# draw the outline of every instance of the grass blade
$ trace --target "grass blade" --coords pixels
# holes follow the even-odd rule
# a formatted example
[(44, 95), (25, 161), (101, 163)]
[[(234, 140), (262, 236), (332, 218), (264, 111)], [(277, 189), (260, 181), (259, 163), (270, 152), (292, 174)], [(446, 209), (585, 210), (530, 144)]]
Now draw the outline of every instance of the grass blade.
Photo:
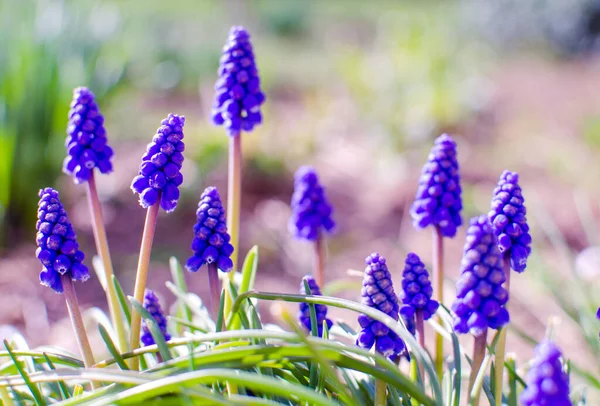
[(139, 312), (142, 317), (145, 321), (156, 344), (158, 348), (163, 361), (167, 361), (172, 359), (170, 352), (163, 335), (158, 324), (152, 315), (144, 308), (142, 304), (133, 297), (130, 296), (129, 299), (136, 311)]
[[(69, 390), (68, 389), (64, 382), (60, 381), (58, 383), (60, 393), (63, 400), (70, 398)], [(46, 353), (43, 353), (47, 363), (50, 370), (54, 370), (56, 369), (53, 363)]]
[(119, 366), (122, 370), (127, 370), (129, 369), (121, 355), (114, 344), (106, 328), (102, 324), (98, 324), (98, 328), (101, 336), (106, 346), (110, 353), (116, 361)]
[(33, 397), (35, 402), (38, 406), (42, 406), (46, 404), (36, 384), (32, 383), (22, 365), (20, 361), (16, 358), (11, 349), (10, 345), (7, 340), (4, 340), (4, 345), (8, 354), (26, 385), (30, 391)]

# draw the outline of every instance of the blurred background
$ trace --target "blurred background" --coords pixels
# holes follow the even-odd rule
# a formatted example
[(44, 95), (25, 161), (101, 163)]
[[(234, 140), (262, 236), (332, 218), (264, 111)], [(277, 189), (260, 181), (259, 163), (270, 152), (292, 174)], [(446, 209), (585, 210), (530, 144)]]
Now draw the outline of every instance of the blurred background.
[[(522, 362), (532, 357), (532, 341), (544, 338), (549, 318), (554, 318), (553, 337), (572, 360), (573, 386), (579, 393), (587, 388), (590, 405), (600, 401), (600, 323), (593, 317), (600, 302), (600, 188), (600, 0), (393, 1), (389, 0), (348, 0), (112, 1), (2, 0), (0, 4), (0, 336), (7, 336), (17, 329), (34, 345), (50, 343), (70, 346), (71, 335), (62, 298), (38, 284), (39, 262), (34, 258), (37, 189), (50, 185), (59, 189), (89, 260), (95, 253), (84, 188), (61, 173), (68, 108), (74, 86), (89, 86), (96, 94), (115, 155), (113, 175), (97, 176), (116, 273), (127, 292), (131, 292), (145, 214), (128, 188), (144, 150), (163, 117), (172, 112), (186, 115), (186, 156), (182, 197), (175, 213), (160, 216), (149, 284), (170, 304), (175, 298), (164, 288), (170, 255), (187, 260), (198, 196), (205, 187), (215, 184), (226, 199), (227, 137), (223, 129), (211, 125), (209, 118), (219, 57), (231, 25), (244, 25), (251, 33), (265, 94), (264, 124), (244, 138), (244, 169), (241, 256), (253, 245), (260, 245), (260, 270), (257, 281), (259, 289), (296, 292), (301, 277), (311, 269), (312, 247), (289, 237), (287, 226), (294, 171), (304, 163), (317, 167), (334, 207), (339, 231), (328, 240), (329, 293), (357, 300), (359, 279), (346, 270), (362, 269), (364, 257), (376, 250), (387, 257), (398, 283), (406, 252), (415, 251), (430, 264), (431, 230), (414, 231), (407, 211), (415, 193), (418, 176), (434, 138), (445, 131), (454, 135), (458, 143), (465, 203), (464, 219), (487, 212), (495, 183), (504, 168), (519, 172), (534, 236), (534, 250), (527, 272), (514, 278), (511, 310), (516, 333), (509, 335), (509, 347)], [(453, 296), (464, 238), (464, 226), (456, 238), (447, 242), (448, 298)], [(77, 287), (84, 308), (105, 307), (103, 291), (96, 279)], [(205, 297), (206, 275), (187, 275), (192, 290)]]

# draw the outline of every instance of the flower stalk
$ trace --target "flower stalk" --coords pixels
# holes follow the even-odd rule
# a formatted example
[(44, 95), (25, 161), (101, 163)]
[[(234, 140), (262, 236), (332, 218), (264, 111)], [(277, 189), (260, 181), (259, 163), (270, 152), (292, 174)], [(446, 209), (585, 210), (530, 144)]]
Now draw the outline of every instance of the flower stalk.
[(375, 382), (375, 406), (383, 406), (387, 405), (387, 386), (386, 382), (378, 379)]
[[(88, 337), (85, 328), (76, 293), (70, 275), (66, 274), (61, 276), (61, 280), (66, 304), (73, 328), (78, 346), (82, 356), (85, 367), (88, 368), (92, 368), (95, 362), (94, 357)], [(92, 382), (92, 386), (94, 389), (97, 385)]]
[(315, 262), (314, 267), (314, 277), (316, 281), (319, 286), (324, 286), (325, 278), (324, 263), (325, 265), (325, 246), (322, 235), (320, 232), (314, 243), (314, 258)]
[[(150, 258), (160, 204), (160, 195), (156, 202), (148, 208), (145, 222), (140, 251), (136, 276), (134, 292), (134, 298), (143, 304), (147, 280)], [(141, 327), (141, 315), (134, 309), (132, 309), (131, 320), (130, 349), (133, 351), (139, 348)], [(135, 357), (130, 360), (130, 368), (136, 371), (139, 367), (139, 359)]]
[[(487, 328), (484, 333), (480, 335), (475, 337), (474, 343), (472, 360), (471, 369), (469, 380), (468, 393), (472, 396), (472, 391), (478, 374), (483, 362), (484, 357), (485, 357), (487, 341)], [(471, 400), (470, 405), (473, 406), (477, 406), (479, 403), (479, 391)]]
[[(238, 260), (241, 199), (242, 165), (241, 132), (230, 137), (229, 150), (228, 174), (227, 221), (227, 228), (231, 237), (231, 243), (234, 248), (231, 258), (233, 265), (233, 270), (229, 273), (227, 283), (233, 283), (234, 278), (237, 271)], [(228, 316), (231, 310), (233, 302), (228, 289), (225, 289), (224, 313), (224, 317)]]
[(219, 281), (218, 270), (216, 263), (211, 263), (207, 265), (208, 269), (208, 274), (210, 293), (210, 300), (211, 310), (215, 319), (217, 319), (220, 305), (221, 290)]
[[(425, 346), (424, 323), (423, 310), (417, 310), (415, 315), (416, 319), (416, 329), (417, 337), (419, 344), (423, 350), (425, 350)], [(422, 364), (420, 366), (420, 373), (423, 380), (425, 376), (424, 373), (424, 368)]]
[[(495, 379), (495, 396), (496, 406), (502, 406), (503, 379), (507, 333), (508, 326), (505, 326), (500, 333), (500, 336), (496, 348)], [(509, 292), (509, 299), (510, 297), (510, 255), (505, 253), (503, 260), (504, 271), (506, 276), (505, 287), (506, 291)], [(508, 308), (508, 301), (505, 306)]]
[[(440, 226), (433, 227), (433, 277), (435, 285), (434, 291), (436, 301), (441, 304), (443, 303), (444, 267), (444, 245), (443, 236), (439, 227)], [(436, 331), (435, 334), (435, 363), (436, 371), (439, 377), (443, 376), (444, 356), (444, 341), (442, 335)], [(437, 321), (441, 324), (443, 323), (440, 316), (437, 316)]]
[(114, 273), (104, 223), (102, 208), (99, 199), (95, 181), (94, 172), (92, 172), (88, 181), (87, 193), (89, 209), (92, 216), (92, 224), (96, 248), (102, 262), (106, 284), (106, 293), (109, 310), (114, 328), (117, 334), (120, 352), (126, 352), (128, 348), (127, 338), (123, 319), (118, 300), (112, 279)]

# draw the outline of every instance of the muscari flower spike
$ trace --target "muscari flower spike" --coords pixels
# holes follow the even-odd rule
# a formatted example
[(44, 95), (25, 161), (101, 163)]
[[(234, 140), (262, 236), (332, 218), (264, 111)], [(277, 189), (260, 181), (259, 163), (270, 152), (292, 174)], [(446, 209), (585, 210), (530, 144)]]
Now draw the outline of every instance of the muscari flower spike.
[[(152, 290), (146, 289), (143, 306), (152, 316), (157, 323), (166, 342), (171, 339), (171, 335), (167, 332), (167, 320), (163, 311), (158, 298)], [(142, 326), (141, 342), (146, 346), (156, 344), (145, 319), (144, 321), (143, 319)]]
[[(333, 323), (327, 316), (328, 309), (327, 306), (320, 304), (316, 304), (315, 308), (318, 330), (318, 336), (323, 337), (323, 322), (327, 323), (327, 328), (331, 329)], [(312, 331), (311, 327), (310, 308), (309, 303), (301, 302), (299, 306), (298, 319), (307, 331)], [(304, 282), (306, 281), (309, 286), (311, 295), (321, 296), (321, 291), (316, 281), (310, 274), (303, 277), (300, 287), (300, 293), (304, 295), (307, 294)]]
[(444, 134), (435, 139), (435, 143), (430, 152), (427, 163), (423, 167), (419, 181), (419, 185), (414, 202), (411, 207), (411, 213), (413, 220), (413, 225), (417, 228), (423, 229), (430, 225), (438, 226), (444, 237), (454, 237), (458, 228), (462, 223), (461, 215), (462, 205), (460, 180), (456, 149), (456, 144), (450, 135)]
[(569, 381), (568, 376), (564, 370), (561, 360), (562, 355), (560, 349), (550, 341), (547, 340), (540, 343), (535, 350), (535, 356), (531, 367), (527, 374), (526, 379), (527, 386), (521, 395), (520, 399), (523, 406), (536, 406), (541, 405), (564, 406), (572, 406), (569, 396)]
[(403, 270), (402, 289), (400, 292), (399, 297), (403, 304), (400, 309), (400, 313), (403, 317), (403, 320), (412, 320), (418, 310), (423, 311), (423, 320), (429, 320), (439, 307), (439, 303), (431, 298), (433, 291), (429, 278), (429, 274), (419, 257), (413, 253), (409, 253), (406, 258), (404, 272)]
[(511, 268), (520, 273), (524, 271), (526, 267), (528, 257), (531, 252), (531, 237), (529, 233), (529, 227), (527, 223), (526, 212), (521, 188), (518, 182), (519, 178), (517, 172), (504, 171), (501, 175), (496, 188), (494, 190), (494, 196), (491, 203), (491, 210), (488, 216), (497, 239), (497, 244), (500, 252), (510, 257), (510, 262)]
[(485, 215), (471, 219), (467, 234), (461, 266), (461, 275), (457, 285), (457, 298), (453, 304), (452, 309), (456, 316), (454, 320), (454, 330), (458, 333), (465, 333), (470, 332), (477, 337), (481, 335), (489, 328), (498, 329), (509, 323), (509, 314), (505, 307), (508, 297), (508, 292), (502, 287), (502, 283), (507, 279), (502, 266), (502, 260), (491, 225)]
[(104, 126), (104, 118), (100, 112), (92, 91), (85, 87), (78, 87), (73, 90), (73, 99), (69, 113), (69, 119), (65, 144), (68, 154), (63, 163), (63, 172), (73, 177), (75, 182), (79, 184), (88, 181), (95, 167), (103, 174), (112, 172), (113, 167), (111, 161), (113, 150), (107, 143), (106, 132)]
[(160, 207), (167, 212), (171, 212), (176, 208), (180, 193), (178, 188), (184, 180), (180, 171), (184, 160), (182, 152), (185, 150), (183, 129), (186, 117), (171, 113), (164, 119), (153, 138), (152, 142), (148, 144), (140, 166), (139, 173), (132, 181), (131, 188), (133, 192), (139, 194), (139, 201), (142, 208), (147, 208), (155, 204), (160, 196)]
[(225, 211), (216, 187), (208, 187), (202, 194), (196, 211), (197, 221), (193, 228), (194, 236), (191, 246), (191, 248), (194, 253), (188, 260), (185, 267), (192, 272), (196, 272), (200, 267), (206, 263), (216, 263), (218, 268), (224, 272), (230, 272), (233, 268), (233, 263), (230, 257), (235, 248), (230, 243), (230, 236), (227, 229)]
[(36, 225), (37, 233), (36, 238), (37, 246), (36, 255), (44, 267), (40, 275), (41, 284), (50, 287), (58, 293), (63, 293), (61, 276), (66, 275), (70, 276), (72, 280), (84, 282), (90, 277), (88, 269), (83, 263), (85, 255), (79, 248), (75, 232), (64, 208), (59, 198), (59, 193), (51, 188), (46, 188), (39, 191), (38, 220)]
[(326, 196), (324, 188), (320, 183), (316, 172), (312, 167), (304, 166), (298, 169), (295, 175), (294, 190), (291, 201), (292, 214), (289, 224), (289, 228), (292, 234), (298, 238), (314, 241), (319, 237), (321, 231), (332, 232), (335, 227), (335, 223), (332, 218), (332, 213), (333, 209)]
[[(367, 266), (364, 273), (363, 286), (361, 293), (362, 299), (362, 304), (379, 310), (385, 313), (397, 321), (399, 308), (398, 299), (394, 290), (390, 274), (387, 267), (385, 258), (376, 253), (373, 253), (365, 259)], [(359, 314), (358, 321), (362, 329), (358, 336), (356, 343), (359, 346), (366, 349), (370, 349), (375, 345), (376, 351), (387, 357), (394, 357), (402, 354), (406, 349), (405, 343), (399, 336), (382, 323), (371, 318), (364, 314)]]
[(228, 41), (224, 47), (218, 72), (219, 78), (215, 86), (216, 93), (212, 109), (212, 121), (217, 125), (224, 125), (229, 135), (234, 136), (243, 131), (251, 132), (254, 127), (262, 122), (260, 107), (265, 102), (265, 95), (261, 92), (260, 79), (256, 65), (249, 33), (242, 27), (233, 26), (230, 31)]

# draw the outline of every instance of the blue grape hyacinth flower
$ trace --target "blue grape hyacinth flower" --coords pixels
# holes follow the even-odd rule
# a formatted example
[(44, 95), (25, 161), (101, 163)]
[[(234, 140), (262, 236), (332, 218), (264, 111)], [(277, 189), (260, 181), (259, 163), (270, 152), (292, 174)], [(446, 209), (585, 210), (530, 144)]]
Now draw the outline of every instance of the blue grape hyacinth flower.
[(212, 120), (214, 124), (224, 126), (230, 136), (237, 136), (242, 130), (250, 133), (256, 125), (262, 124), (261, 106), (265, 101), (265, 95), (261, 90), (260, 79), (256, 65), (253, 49), (249, 34), (243, 27), (235, 26), (230, 29), (228, 41), (224, 47), (218, 72), (219, 78), (215, 86), (216, 93), (212, 109)]
[(456, 316), (454, 320), (454, 331), (462, 334), (470, 332), (477, 337), (486, 332), (487, 328), (498, 329), (506, 325), (509, 321), (509, 314), (505, 306), (508, 299), (508, 291), (502, 287), (502, 283), (507, 279), (502, 266), (502, 260), (491, 225), (485, 215), (471, 219), (467, 234), (461, 266), (461, 275), (457, 285), (457, 297), (451, 308)]
[[(161, 306), (158, 298), (152, 290), (146, 289), (143, 306), (152, 316), (157, 323), (165, 341), (171, 340), (171, 336), (167, 330), (167, 320)], [(141, 342), (146, 346), (156, 344), (145, 319), (144, 321), (143, 319), (142, 326)]]
[[(327, 323), (327, 328), (331, 329), (333, 323), (327, 316), (328, 310), (327, 306), (320, 304), (315, 304), (315, 311), (319, 338), (323, 336), (323, 322)], [(299, 306), (298, 318), (300, 322), (307, 331), (311, 332), (312, 330), (310, 314), (310, 308), (309, 304), (305, 302), (301, 302)], [(300, 287), (300, 293), (304, 295), (308, 293), (305, 288), (305, 282), (308, 284), (311, 295), (320, 296), (321, 292), (316, 280), (310, 274), (303, 277)]]
[(430, 225), (437, 226), (444, 237), (454, 237), (458, 228), (462, 223), (461, 211), (462, 204), (459, 167), (457, 159), (456, 144), (450, 135), (444, 134), (435, 139), (435, 143), (431, 150), (427, 161), (422, 170), (415, 199), (411, 207), (411, 213), (413, 220), (413, 224), (416, 228), (423, 229)]
[(138, 194), (140, 204), (144, 209), (154, 205), (160, 197), (160, 207), (167, 212), (173, 211), (176, 207), (180, 195), (179, 188), (183, 181), (181, 170), (184, 159), (183, 152), (185, 148), (183, 140), (184, 136), (183, 129), (186, 117), (170, 113), (162, 122), (152, 140), (147, 146), (147, 150), (143, 156), (138, 175), (133, 180), (131, 186), (132, 191)]
[(83, 282), (90, 278), (89, 270), (83, 263), (85, 255), (79, 248), (75, 232), (59, 197), (59, 193), (51, 187), (39, 190), (39, 198), (36, 227), (37, 233), (36, 238), (37, 246), (36, 255), (43, 266), (40, 276), (41, 284), (49, 287), (60, 294), (64, 291), (61, 277), (67, 275), (73, 280)]
[(399, 297), (402, 302), (400, 313), (405, 321), (414, 319), (416, 311), (423, 311), (423, 320), (427, 320), (431, 318), (439, 308), (439, 303), (431, 298), (433, 293), (433, 289), (429, 278), (429, 274), (418, 256), (414, 253), (409, 253), (406, 258), (405, 263), (405, 267), (403, 271), (402, 286)]
[(112, 172), (113, 168), (111, 161), (114, 152), (107, 142), (106, 131), (104, 127), (104, 119), (95, 100), (93, 92), (85, 87), (74, 88), (70, 111), (65, 144), (68, 154), (63, 163), (63, 172), (73, 177), (75, 183), (83, 183), (88, 181), (95, 167), (103, 174)]
[(225, 210), (216, 187), (208, 187), (202, 194), (196, 211), (197, 221), (193, 228), (194, 236), (191, 246), (193, 254), (188, 260), (185, 267), (192, 272), (196, 272), (202, 265), (207, 264), (216, 263), (217, 267), (224, 272), (230, 272), (233, 268), (233, 263), (230, 257), (235, 248), (230, 243), (230, 236), (226, 224), (226, 219)]
[(526, 379), (527, 386), (521, 395), (520, 399), (523, 406), (551, 405), (552, 406), (571, 406), (572, 403), (569, 397), (569, 379), (563, 367), (561, 360), (562, 355), (560, 349), (553, 343), (547, 340), (540, 343), (535, 350), (535, 355), (532, 365), (527, 374)]
[[(363, 287), (361, 292), (362, 304), (379, 310), (398, 321), (399, 309), (398, 299), (394, 290), (390, 274), (386, 264), (386, 259), (377, 253), (373, 253), (365, 259), (367, 265), (364, 272)], [(360, 348), (371, 349), (374, 345), (376, 351), (385, 356), (391, 358), (401, 355), (407, 350), (404, 341), (384, 324), (362, 313), (357, 319), (362, 329), (359, 334), (356, 343)]]
[(324, 188), (320, 183), (317, 173), (312, 167), (306, 166), (302, 166), (297, 171), (295, 175), (294, 190), (291, 201), (292, 215), (290, 219), (289, 226), (290, 231), (295, 237), (312, 241), (316, 240), (320, 236), (321, 232), (332, 232), (335, 227), (335, 223), (332, 218), (333, 209), (326, 196)]
[(516, 172), (504, 171), (501, 175), (497, 185), (494, 191), (494, 196), (491, 203), (491, 209), (488, 216), (497, 239), (497, 244), (500, 252), (509, 257), (511, 268), (517, 272), (523, 272), (526, 268), (527, 264), (527, 260), (531, 252), (531, 238), (526, 216), (526, 210), (521, 188), (518, 183), (519, 177)]

